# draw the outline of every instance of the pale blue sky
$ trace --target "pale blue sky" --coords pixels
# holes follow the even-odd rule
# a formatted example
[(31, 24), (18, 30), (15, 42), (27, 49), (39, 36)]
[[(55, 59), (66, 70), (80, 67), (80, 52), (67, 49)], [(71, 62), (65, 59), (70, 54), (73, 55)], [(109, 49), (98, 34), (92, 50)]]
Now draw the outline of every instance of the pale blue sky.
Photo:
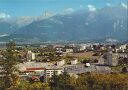
[(125, 4), (127, 0), (0, 0), (0, 13), (5, 13), (11, 16), (11, 17), (28, 16), (37, 16), (41, 15), (44, 11), (59, 12), (63, 11), (69, 8), (75, 10), (87, 8), (88, 5), (91, 5), (95, 7), (96, 8), (105, 7), (103, 6), (109, 5), (113, 5), (111, 6), (118, 5), (119, 5), (120, 2), (125, 2)]

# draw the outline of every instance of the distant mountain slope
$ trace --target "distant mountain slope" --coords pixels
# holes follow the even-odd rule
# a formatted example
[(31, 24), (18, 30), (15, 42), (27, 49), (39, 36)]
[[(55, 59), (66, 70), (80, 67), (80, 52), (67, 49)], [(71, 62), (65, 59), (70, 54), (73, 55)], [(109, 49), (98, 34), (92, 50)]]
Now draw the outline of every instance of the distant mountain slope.
[[(82, 10), (78, 11), (68, 14), (65, 15), (61, 14), (56, 15), (49, 18), (37, 21), (35, 21), (30, 24), (26, 26), (22, 27), (14, 33), (9, 36), (10, 40), (11, 39), (14, 39), (20, 41), (20, 40), (24, 40), (33, 41), (31, 40), (38, 41), (69, 41), (86, 40), (84, 41), (92, 40), (90, 41), (97, 40), (102, 40), (108, 38), (112, 38), (117, 40), (118, 41), (123, 41), (127, 40), (128, 36), (127, 19), (128, 18), (127, 13), (127, 9), (120, 6), (118, 7), (104, 7), (106, 8), (99, 9), (96, 11), (92, 11)], [(18, 35), (22, 35), (24, 37), (22, 37)], [(7, 39), (8, 37), (8, 36), (6, 37)], [(3, 40), (5, 38), (4, 36)]]
[(17, 26), (16, 26), (4, 21), (0, 21), (0, 35), (5, 34), (9, 34), (15, 31), (13, 30), (16, 30)]

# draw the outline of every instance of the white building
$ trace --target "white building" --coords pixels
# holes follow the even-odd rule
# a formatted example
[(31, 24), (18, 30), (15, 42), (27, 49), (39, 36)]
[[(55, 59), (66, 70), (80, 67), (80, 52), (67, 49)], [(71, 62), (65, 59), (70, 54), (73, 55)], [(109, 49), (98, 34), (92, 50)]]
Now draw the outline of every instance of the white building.
[(57, 66), (63, 66), (65, 64), (65, 60), (62, 60), (57, 62)]
[(45, 77), (45, 82), (47, 82), (48, 78), (50, 78), (54, 75), (59, 75), (63, 73), (64, 72), (63, 68), (59, 68), (55, 66), (50, 66), (46, 68), (45, 71), (44, 75)]
[(66, 49), (66, 53), (73, 53), (73, 49)]
[(118, 54), (116, 53), (115, 53), (110, 52), (106, 53), (106, 58), (104, 62), (105, 65), (113, 66), (117, 66), (118, 64)]
[(120, 46), (116, 48), (116, 52), (125, 52), (127, 49), (127, 44), (123, 44), (125, 45), (120, 45)]
[(118, 56), (124, 58), (128, 58), (128, 53), (118, 53)]
[(61, 47), (57, 47), (56, 50), (57, 53), (63, 53), (62, 48)]
[(38, 68), (32, 67), (34, 68), (27, 68), (23, 71), (22, 72), (26, 73), (28, 75), (37, 75), (41, 76), (44, 75), (45, 68), (40, 67)]
[(80, 44), (80, 51), (85, 50), (87, 46), (82, 44), (81, 46)]
[(23, 74), (31, 75), (35, 75), (34, 74), (42, 76), (43, 75), (46, 68), (47, 67), (54, 65), (51, 63), (46, 63), (36, 62), (32, 61), (34, 62), (26, 62), (18, 64), (16, 66), (20, 72), (23, 72)]
[(86, 63), (86, 65), (85, 63), (86, 67), (90, 67), (91, 66), (90, 63)]
[(30, 61), (35, 59), (35, 53), (34, 53), (30, 51), (28, 51), (27, 54), (27, 60)]
[(78, 59), (74, 59), (76, 60), (71, 60), (71, 65), (74, 65), (78, 63)]
[(84, 50), (92, 46), (89, 44), (81, 44), (80, 46), (80, 50)]
[(40, 45), (41, 48), (46, 48), (48, 46), (44, 45)]
[(121, 45), (119, 48), (122, 50), (128, 49), (127, 48), (127, 44), (123, 44), (125, 45)]
[(46, 68), (45, 73), (47, 77), (52, 77), (55, 73), (55, 75), (59, 75), (63, 73), (63, 70), (58, 68), (59, 69), (47, 69)]

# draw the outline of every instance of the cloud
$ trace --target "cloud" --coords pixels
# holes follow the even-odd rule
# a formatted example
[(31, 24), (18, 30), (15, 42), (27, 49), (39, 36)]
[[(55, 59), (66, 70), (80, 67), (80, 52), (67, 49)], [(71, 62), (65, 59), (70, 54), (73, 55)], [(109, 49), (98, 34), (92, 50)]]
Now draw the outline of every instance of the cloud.
[(69, 8), (64, 11), (66, 12), (73, 12), (75, 10), (73, 8)]
[(125, 3), (121, 3), (121, 6), (127, 9), (128, 7)]
[(0, 13), (0, 19), (3, 19), (10, 18), (10, 15), (5, 13)]
[(111, 6), (111, 4), (109, 3), (105, 4), (108, 6)]
[(74, 10), (73, 8), (68, 8), (66, 9), (61, 13), (65, 15), (68, 14), (69, 14), (75, 11)]
[(86, 6), (88, 7), (89, 11), (96, 11), (96, 10), (95, 6), (91, 5)]

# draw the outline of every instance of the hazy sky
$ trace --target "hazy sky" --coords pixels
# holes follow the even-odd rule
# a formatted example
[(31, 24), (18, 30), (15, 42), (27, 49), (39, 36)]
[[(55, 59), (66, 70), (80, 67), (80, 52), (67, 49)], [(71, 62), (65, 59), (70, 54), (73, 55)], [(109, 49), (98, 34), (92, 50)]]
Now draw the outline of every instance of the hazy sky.
[(126, 1), (128, 1), (128, 0), (4, 0), (0, 0), (0, 16), (7, 17), (13, 17), (17, 16), (15, 17), (24, 16), (38, 16), (40, 15), (45, 11), (58, 12), (67, 11), (65, 10), (69, 11), (73, 11), (75, 10), (89, 8), (91, 10), (96, 10), (94, 9), (106, 6), (108, 6), (112, 5), (110, 6), (118, 5), (122, 2), (126, 4)]

